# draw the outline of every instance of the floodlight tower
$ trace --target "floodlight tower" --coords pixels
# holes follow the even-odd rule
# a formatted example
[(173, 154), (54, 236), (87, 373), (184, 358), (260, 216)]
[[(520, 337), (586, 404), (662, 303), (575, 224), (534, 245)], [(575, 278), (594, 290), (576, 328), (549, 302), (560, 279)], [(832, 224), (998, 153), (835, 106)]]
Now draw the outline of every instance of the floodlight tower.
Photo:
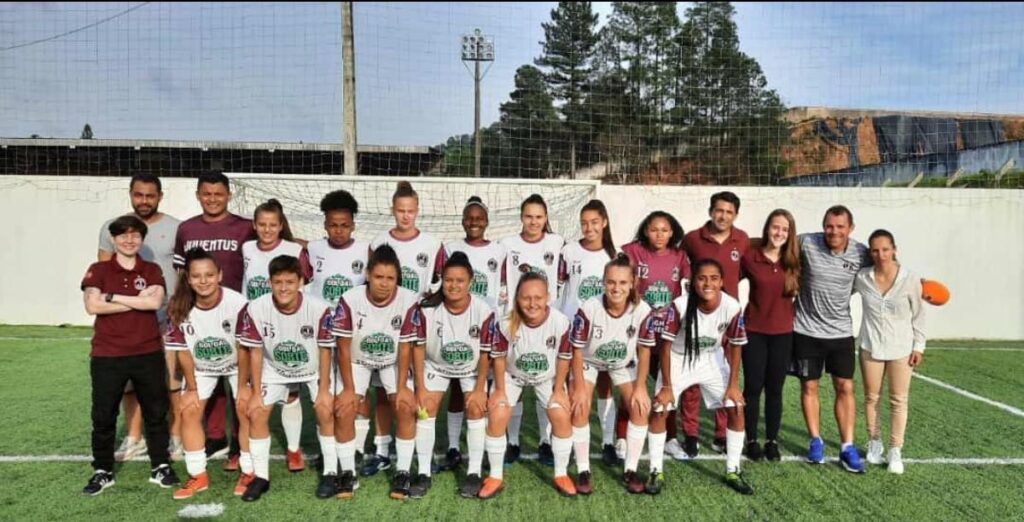
[(473, 34), (463, 35), (462, 40), (462, 62), (472, 61), (475, 65), (473, 73), (475, 89), (474, 150), (475, 163), (474, 168), (474, 176), (481, 177), (481, 133), (480, 110), (481, 103), (480, 88), (481, 81), (486, 72), (482, 76), (480, 62), (494, 62), (494, 44), (492, 36), (482, 34), (478, 27)]

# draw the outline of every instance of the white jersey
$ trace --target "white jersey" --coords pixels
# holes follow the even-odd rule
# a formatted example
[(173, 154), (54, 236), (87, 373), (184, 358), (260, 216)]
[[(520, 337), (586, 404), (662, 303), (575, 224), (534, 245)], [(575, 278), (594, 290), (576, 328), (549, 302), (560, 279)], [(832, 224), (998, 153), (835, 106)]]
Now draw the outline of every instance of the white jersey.
[(560, 310), (568, 317), (574, 317), (581, 304), (592, 297), (604, 295), (604, 267), (611, 259), (604, 249), (592, 251), (585, 248), (577, 241), (565, 244), (561, 252), (559, 270), (559, 284), (561, 285)]
[(164, 338), (165, 349), (169, 351), (190, 351), (194, 362), (194, 373), (198, 376), (219, 376), (237, 374), (237, 354), (235, 350), (235, 332), (240, 311), (246, 306), (247, 300), (239, 293), (226, 287), (221, 287), (220, 299), (210, 310), (194, 306), (186, 319), (178, 326), (169, 321)]
[(412, 239), (404, 241), (395, 239), (390, 232), (383, 233), (373, 240), (370, 245), (370, 250), (375, 250), (383, 244), (388, 244), (395, 250), (401, 265), (401, 286), (414, 292), (419, 297), (425, 296), (431, 289), (434, 273), (436, 259), (441, 248), (441, 244), (439, 240), (421, 231)]
[[(701, 358), (716, 357), (722, 353), (726, 343), (738, 346), (748, 343), (740, 303), (735, 299), (722, 291), (720, 304), (713, 312), (706, 313), (697, 308), (697, 342)], [(660, 339), (672, 342), (672, 351), (681, 355), (685, 354), (685, 315), (689, 294), (684, 294), (674, 300), (666, 312), (663, 329), (660, 335)], [(645, 328), (641, 336), (640, 344), (653, 347), (657, 341), (657, 335), (653, 330)]]
[(410, 342), (414, 340), (414, 336), (410, 334), (403, 336), (403, 328), (418, 301), (417, 294), (407, 289), (399, 287), (393, 299), (383, 306), (378, 306), (369, 301), (369, 287), (364, 285), (350, 290), (343, 295), (336, 308), (333, 321), (333, 334), (338, 338), (352, 338), (350, 354), (352, 364), (372, 369), (380, 369), (395, 365), (397, 361), (399, 342)]
[(244, 243), (242, 247), (242, 253), (244, 268), (242, 288), (248, 301), (252, 301), (271, 292), (269, 277), (269, 263), (276, 257), (282, 255), (289, 255), (297, 258), (301, 257), (303, 248), (300, 244), (285, 240), (281, 240), (273, 249), (266, 251), (260, 249), (256, 240), (251, 240)]
[(558, 359), (570, 360), (572, 356), (572, 348), (569, 342), (570, 322), (562, 313), (549, 307), (549, 315), (543, 323), (535, 328), (521, 323), (515, 338), (509, 333), (509, 316), (503, 318), (497, 328), (489, 328), (491, 337), (486, 345), (490, 350), (492, 358), (506, 357), (506, 372), (521, 385), (535, 385), (554, 378)]
[(442, 304), (435, 307), (414, 307), (410, 323), (410, 329), (415, 336), (416, 343), (424, 346), (426, 358), (425, 363), (425, 371), (429, 373), (433, 372), (447, 378), (476, 377), (484, 331), (487, 321), (493, 321), (494, 313), (492, 308), (482, 299), (472, 295), (469, 307), (460, 314), (453, 314)]
[(509, 303), (514, 302), (514, 297), (520, 277), (524, 270), (543, 274), (547, 279), (550, 298), (549, 304), (555, 304), (558, 296), (557, 280), (560, 254), (565, 242), (561, 236), (551, 233), (546, 233), (542, 239), (536, 242), (527, 242), (519, 235), (507, 237), (500, 242), (506, 248), (506, 259), (504, 271)]
[(290, 314), (284, 314), (277, 309), (271, 293), (248, 303), (240, 314), (236, 336), (239, 343), (248, 349), (263, 349), (262, 382), (269, 384), (286, 384), (316, 380), (319, 376), (320, 349), (329, 349), (335, 344), (331, 331), (331, 311), (328, 303), (316, 297), (299, 293), (301, 301), (298, 310)]
[(609, 314), (604, 305), (604, 298), (600, 296), (587, 299), (579, 309), (574, 320), (570, 341), (574, 348), (583, 350), (584, 361), (604, 371), (626, 367), (636, 359), (636, 348), (643, 325), (649, 318), (652, 308), (643, 301), (636, 305), (628, 304), (625, 312), (620, 317), (614, 317)]
[(321, 298), (335, 306), (343, 294), (352, 288), (363, 285), (366, 279), (365, 269), (368, 261), (368, 244), (363, 241), (352, 239), (345, 248), (338, 248), (331, 245), (327, 239), (312, 240), (307, 246), (308, 254), (313, 273), (305, 291)]
[(501, 271), (505, 260), (505, 248), (501, 243), (492, 241), (485, 245), (479, 246), (470, 245), (463, 239), (446, 242), (444, 246), (444, 258), (441, 265), (456, 252), (464, 252), (473, 268), (473, 278), (470, 288), (470, 293), (481, 298), (493, 309), (497, 309), (498, 301), (502, 279)]

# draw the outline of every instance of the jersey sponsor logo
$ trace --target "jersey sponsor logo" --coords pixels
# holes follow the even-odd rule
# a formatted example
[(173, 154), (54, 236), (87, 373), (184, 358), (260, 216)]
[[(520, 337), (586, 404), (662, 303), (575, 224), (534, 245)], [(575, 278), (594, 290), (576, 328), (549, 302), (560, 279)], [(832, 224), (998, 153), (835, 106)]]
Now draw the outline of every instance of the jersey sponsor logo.
[(487, 262), (487, 266), (489, 271), (493, 273), (497, 271), (498, 267), (498, 263), (496, 259), (494, 258), (490, 258)]
[(584, 301), (590, 298), (604, 294), (604, 288), (602, 278), (595, 276), (590, 276), (583, 279), (580, 284), (578, 291), (578, 298), (580, 301)]
[(555, 349), (556, 345), (556, 337), (554, 336), (549, 336), (546, 340), (545, 344), (546, 344), (547, 348), (551, 349)]
[(143, 290), (147, 287), (147, 283), (145, 279), (140, 275), (136, 276), (133, 282), (133, 286), (136, 290), (141, 292)]
[(472, 362), (476, 356), (471, 346), (460, 341), (453, 341), (443, 345), (440, 352), (441, 358), (445, 363), (455, 366), (462, 366)]
[(469, 291), (473, 295), (483, 297), (487, 297), (488, 287), (488, 277), (482, 273), (474, 270), (472, 280)]
[(309, 363), (309, 354), (302, 345), (290, 340), (286, 340), (276, 344), (272, 352), (273, 360), (278, 363), (289, 369), (298, 369)]
[(395, 343), (392, 337), (384, 333), (379, 332), (363, 338), (360, 344), (360, 351), (371, 358), (385, 358), (395, 354)]
[(300, 329), (300, 335), (305, 339), (312, 339), (314, 331), (312, 325), (303, 325)]
[(392, 328), (397, 329), (401, 328), (402, 324), (402, 317), (399, 315), (394, 315), (390, 323)]
[(202, 362), (204, 367), (231, 367), (233, 351), (232, 346), (223, 338), (208, 336), (198, 341), (193, 350), (193, 355), (198, 361)]
[(704, 351), (712, 349), (718, 346), (719, 342), (719, 338), (704, 336), (699, 336), (697, 340), (697, 345), (699, 350)]
[(409, 267), (402, 266), (401, 271), (402, 287), (415, 292), (419, 292), (420, 286), (420, 279), (418, 273)]
[(419, 253), (416, 258), (417, 264), (422, 268), (426, 267), (428, 263), (429, 259), (428, 255), (425, 253)]
[(271, 289), (268, 279), (262, 276), (256, 276), (248, 280), (246, 287), (246, 293), (248, 300), (252, 301), (268, 293), (270, 293)]
[(671, 303), (673, 297), (666, 283), (662, 281), (657, 281), (649, 286), (645, 292), (643, 298), (652, 308), (659, 309)]
[(596, 350), (595, 355), (598, 359), (607, 363), (613, 363), (623, 361), (626, 357), (627, 345), (617, 340), (613, 340), (602, 345)]
[(541, 353), (531, 352), (520, 355), (516, 360), (515, 365), (518, 370), (532, 377), (538, 376), (548, 372), (549, 368), (548, 358)]
[(554, 262), (555, 257), (553, 252), (548, 251), (544, 253), (543, 259), (547, 265), (551, 266)]
[(237, 240), (227, 239), (209, 239), (205, 240), (187, 240), (182, 251), (186, 252), (197, 247), (202, 248), (208, 252), (220, 251), (235, 252), (239, 250), (239, 244)]
[(340, 274), (336, 274), (327, 278), (324, 282), (322, 289), (322, 293), (323, 297), (332, 303), (336, 303), (342, 295), (353, 287), (352, 280)]
[(351, 268), (354, 274), (358, 275), (362, 273), (364, 268), (364, 263), (360, 260), (354, 260), (351, 265)]

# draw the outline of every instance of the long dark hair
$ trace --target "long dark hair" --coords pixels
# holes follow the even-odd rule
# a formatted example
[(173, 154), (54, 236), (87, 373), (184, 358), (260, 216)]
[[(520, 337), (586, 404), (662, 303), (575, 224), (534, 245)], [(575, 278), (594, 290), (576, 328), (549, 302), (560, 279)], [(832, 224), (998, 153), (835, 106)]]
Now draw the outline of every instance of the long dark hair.
[(636, 286), (636, 281), (635, 266), (626, 254), (621, 252), (617, 254), (605, 265), (603, 274), (606, 276), (609, 269), (614, 268), (625, 268), (629, 270), (630, 276), (633, 282), (627, 301), (635, 306), (642, 300)]
[(526, 206), (530, 204), (537, 204), (543, 207), (545, 214), (545, 223), (544, 232), (549, 234), (553, 232), (550, 225), (550, 221), (548, 212), (548, 208), (545, 201), (541, 195), (537, 194), (532, 194), (521, 203), (520, 212), (521, 216), (524, 211)]
[(786, 243), (780, 249), (780, 260), (785, 272), (784, 295), (788, 297), (795, 297), (799, 292), (799, 282), (801, 271), (800, 253), (795, 220), (791, 213), (784, 209), (776, 209), (769, 214), (763, 226), (762, 237), (763, 244), (767, 245), (770, 241), (770, 224), (775, 217), (782, 216), (788, 221), (789, 231)]
[(449, 269), (458, 268), (463, 268), (468, 272), (471, 284), (474, 274), (472, 266), (466, 254), (460, 250), (452, 254), (446, 261), (442, 270), (442, 283), (436, 291), (429, 294), (421, 301), (420, 308), (431, 308), (438, 307), (445, 299), (444, 291), (443, 276)]
[(383, 244), (376, 249), (370, 254), (367, 264), (366, 271), (367, 277), (378, 264), (392, 265), (395, 269), (397, 274), (397, 285), (401, 287), (402, 279), (402, 275), (401, 264), (395, 251), (389, 244)]
[(290, 226), (281, 204), (278, 200), (273, 198), (257, 206), (254, 212), (253, 222), (255, 222), (260, 213), (276, 213), (282, 225), (280, 234), (280, 238), (289, 241), (293, 241), (294, 239)]
[(222, 271), (221, 266), (213, 255), (201, 248), (196, 247), (187, 251), (185, 255), (184, 268), (178, 273), (176, 290), (169, 300), (167, 307), (168, 318), (176, 326), (180, 326), (187, 318), (195, 305), (196, 299), (195, 292), (188, 283), (188, 279), (191, 266), (197, 261), (208, 260), (214, 264), (218, 272)]
[(684, 230), (677, 220), (670, 214), (666, 212), (658, 210), (648, 214), (638, 227), (634, 240), (647, 250), (653, 250), (651, 243), (646, 234), (647, 227), (654, 219), (663, 218), (668, 222), (672, 231), (672, 235), (667, 248), (674, 250), (679, 250), (682, 246), (684, 240), (685, 234)]
[(593, 199), (581, 208), (580, 215), (581, 219), (584, 212), (589, 211), (595, 211), (607, 222), (602, 234), (602, 247), (608, 255), (610, 259), (615, 259), (616, 251), (611, 234), (611, 223), (605, 206), (601, 200)]
[(544, 285), (545, 290), (548, 290), (547, 283), (547, 278), (542, 273), (530, 271), (523, 274), (518, 282), (514, 298), (514, 304), (509, 313), (509, 341), (513, 341), (517, 336), (520, 327), (524, 321), (524, 314), (520, 308), (518, 301), (518, 294), (524, 284), (531, 281), (541, 281)]
[(700, 297), (697, 291), (696, 279), (697, 275), (702, 268), (706, 266), (714, 266), (718, 271), (720, 276), (725, 274), (721, 265), (717, 260), (705, 258), (696, 262), (693, 267), (694, 280), (690, 282), (688, 293), (687, 304), (684, 316), (684, 329), (685, 333), (684, 340), (685, 351), (684, 353), (687, 363), (691, 365), (695, 362), (700, 352), (697, 314)]

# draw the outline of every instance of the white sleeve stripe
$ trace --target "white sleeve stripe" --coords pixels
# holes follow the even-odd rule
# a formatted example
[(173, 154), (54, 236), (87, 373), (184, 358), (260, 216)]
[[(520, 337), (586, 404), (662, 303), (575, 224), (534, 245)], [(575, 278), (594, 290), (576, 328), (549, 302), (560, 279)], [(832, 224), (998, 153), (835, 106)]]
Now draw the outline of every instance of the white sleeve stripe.
[(245, 338), (238, 338), (237, 340), (239, 344), (251, 348), (258, 348), (263, 347), (263, 341), (257, 341)]
[(741, 338), (729, 339), (728, 338), (728, 342), (733, 345), (740, 346), (744, 345), (748, 343), (748, 339), (745, 337), (739, 337)]
[(557, 358), (564, 360), (570, 360), (572, 359), (572, 355), (571, 353), (567, 354), (563, 353), (559, 353)]
[(676, 339), (676, 335), (668, 332), (664, 330), (661, 334), (662, 339), (670, 341), (674, 341)]
[(337, 337), (352, 337), (352, 331), (350, 330), (334, 329), (331, 330), (332, 335), (336, 336)]
[(335, 346), (335, 343), (332, 341), (321, 340), (317, 342), (318, 346), (324, 348), (331, 348)]
[(168, 351), (189, 351), (188, 347), (184, 345), (170, 344), (165, 343), (164, 348)]
[(647, 347), (651, 347), (656, 345), (656, 340), (655, 340), (638, 339), (637, 343), (638, 345)]

